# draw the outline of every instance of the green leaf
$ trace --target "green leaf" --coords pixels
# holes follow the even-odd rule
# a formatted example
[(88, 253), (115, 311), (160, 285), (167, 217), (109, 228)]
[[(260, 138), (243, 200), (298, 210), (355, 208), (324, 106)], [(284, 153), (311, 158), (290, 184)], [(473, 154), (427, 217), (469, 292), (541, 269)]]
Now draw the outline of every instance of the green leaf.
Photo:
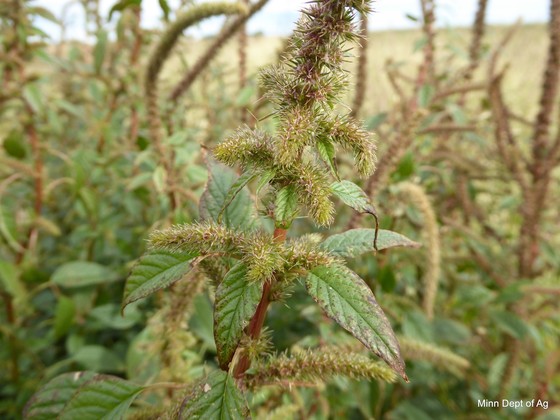
[(357, 185), (349, 181), (343, 180), (345, 181), (335, 182), (331, 185), (332, 192), (337, 196), (347, 205), (361, 213), (367, 213), (372, 215), (375, 220), (375, 233), (373, 239), (373, 245), (374, 249), (378, 249), (378, 243), (377, 245), (379, 226), (379, 222), (376, 210), (364, 191)]
[(97, 375), (93, 372), (86, 372), (80, 372), (66, 373), (56, 377), (46, 384), (36, 392), (26, 405), (23, 414), (24, 419), (43, 420), (51, 420), (57, 418), (59, 414), (75, 392), (84, 384), (92, 379)]
[(420, 87), (418, 94), (418, 102), (419, 106), (424, 108), (428, 106), (430, 103), (435, 93), (435, 90), (433, 86), (428, 84), (425, 84)]
[(108, 304), (97, 306), (89, 312), (87, 322), (88, 327), (92, 330), (105, 330), (110, 329), (125, 330), (130, 328), (141, 320), (141, 314), (136, 305), (129, 306), (124, 317), (119, 313), (120, 309), (118, 304), (108, 303)]
[(438, 317), (432, 321), (432, 326), (435, 339), (438, 343), (450, 343), (458, 346), (465, 345), (471, 340), (471, 336), (470, 329), (462, 323), (451, 319), (447, 319)]
[(25, 252), (25, 250), (18, 241), (18, 232), (15, 219), (13, 212), (5, 212), (3, 207), (0, 204), (0, 235), (10, 247), (14, 251), (17, 253), (21, 252)]
[(525, 323), (517, 316), (514, 313), (505, 311), (496, 310), (489, 313), (492, 319), (500, 329), (515, 338), (520, 340), (524, 338), (528, 333), (528, 329)]
[(319, 139), (317, 142), (317, 149), (322, 159), (328, 166), (333, 176), (339, 180), (338, 172), (336, 167), (335, 154), (335, 149), (334, 144), (326, 139)]
[(214, 318), (214, 335), (221, 369), (227, 369), (234, 355), (245, 328), (249, 323), (255, 312), (262, 296), (262, 284), (247, 281), (247, 267), (242, 263), (238, 263), (228, 272), (218, 287), (216, 292)]
[(193, 252), (189, 253), (185, 252), (181, 253), (158, 250), (146, 254), (136, 263), (127, 279), (124, 292), (122, 307), (123, 310), (129, 304), (153, 293), (158, 290), (168, 287), (182, 278), (191, 269), (191, 262), (199, 255)]
[(296, 189), (293, 185), (289, 185), (282, 188), (278, 193), (276, 197), (275, 208), (275, 212), (274, 212), (276, 227), (287, 229), (291, 224), (293, 220), (297, 215), (298, 211), (298, 197)]
[(27, 150), (24, 145), (24, 140), (21, 134), (16, 131), (12, 131), (4, 140), (2, 144), (3, 148), (8, 155), (16, 159), (21, 160), (25, 158), (27, 154)]
[(345, 180), (338, 182), (334, 182), (330, 187), (333, 193), (347, 205), (361, 213), (368, 213), (376, 216), (376, 210), (364, 191), (358, 186), (352, 182)]
[(383, 291), (389, 293), (393, 292), (396, 285), (396, 277), (393, 268), (390, 264), (386, 264), (379, 269), (378, 274), (378, 281), (381, 286)]
[(257, 196), (263, 188), (267, 185), (269, 184), (269, 182), (273, 180), (277, 172), (273, 169), (268, 169), (260, 175), (257, 186), (256, 191)]
[(51, 281), (57, 285), (69, 288), (80, 287), (102, 284), (112, 282), (118, 280), (119, 276), (114, 272), (98, 263), (82, 261), (72, 261), (59, 266), (51, 276)]
[(39, 88), (38, 83), (27, 83), (23, 89), (23, 96), (27, 103), (31, 108), (33, 112), (38, 114), (42, 112), (45, 104), (44, 96), (41, 89)]
[(55, 340), (65, 335), (73, 324), (76, 312), (75, 304), (73, 300), (65, 296), (61, 295), (58, 300), (56, 309), (55, 313), (54, 324), (54, 332)]
[(72, 357), (72, 360), (80, 364), (88, 370), (106, 372), (114, 372), (122, 370), (124, 366), (123, 361), (112, 351), (104, 347), (97, 345), (87, 345), (79, 348)]
[(128, 7), (135, 6), (137, 6), (141, 4), (142, 0), (121, 0), (114, 4), (113, 7), (110, 9), (109, 13), (108, 20), (111, 20), (113, 13), (117, 12), (121, 12)]
[(497, 396), (501, 387), (503, 380), (504, 374), (508, 360), (508, 353), (501, 353), (496, 356), (489, 362), (489, 366), (487, 375), (488, 391), (488, 397), (492, 397)]
[(238, 94), (235, 102), (237, 106), (244, 107), (248, 106), (251, 102), (251, 100), (256, 93), (256, 87), (254, 86), (248, 85), (250, 86), (245, 86)]
[(407, 152), (400, 161), (394, 174), (394, 176), (398, 181), (402, 181), (408, 178), (414, 174), (415, 168), (414, 154), (410, 152)]
[(249, 169), (240, 176), (235, 181), (230, 188), (226, 196), (222, 207), (218, 216), (218, 223), (221, 223), (223, 215), (227, 208), (232, 202), (235, 198), (243, 189), (246, 185), (258, 175), (254, 170)]
[(418, 310), (408, 310), (406, 313), (402, 321), (401, 328), (404, 336), (420, 341), (429, 343), (434, 341), (434, 329), (430, 320), (426, 317), (424, 313)]
[(413, 403), (409, 401), (405, 401), (396, 406), (396, 408), (389, 413), (391, 419), (392, 418), (403, 420), (432, 420), (434, 417)]
[(414, 42), (413, 48), (413, 52), (415, 52), (419, 51), (425, 47), (428, 44), (429, 40), (427, 36), (423, 36)]
[(387, 119), (388, 115), (387, 113), (380, 113), (371, 117), (366, 120), (366, 130), (370, 131), (375, 129), (379, 126)]
[(197, 337), (201, 339), (210, 352), (216, 353), (216, 347), (213, 333), (214, 329), (213, 320), (213, 305), (207, 294), (198, 294), (193, 301), (193, 308), (192, 313), (189, 319), (189, 328)]
[(406, 16), (406, 18), (414, 22), (418, 22), (419, 20), (419, 18), (411, 14), (407, 13)]
[[(320, 245), (321, 249), (328, 251), (332, 254), (346, 258), (356, 257), (363, 254), (374, 252), (373, 239), (375, 236), (375, 229), (360, 229), (349, 230), (340, 234), (333, 235), (324, 240)], [(377, 245), (377, 250), (381, 250), (396, 247), (410, 247), (414, 248), (421, 247), (419, 243), (415, 242), (400, 234), (392, 231), (380, 229), (378, 232)]]
[[(199, 208), (201, 218), (205, 220), (212, 220), (217, 222), (222, 209), (227, 201), (228, 193), (232, 186), (237, 181), (237, 175), (229, 168), (214, 161), (209, 160), (208, 164), (209, 174), (208, 182), (205, 190), (200, 199)], [(254, 222), (253, 213), (253, 204), (249, 193), (246, 189), (242, 189), (231, 202), (223, 213), (222, 218), (225, 225), (231, 228), (241, 228), (246, 229), (252, 227)]]
[(167, 183), (167, 173), (164, 167), (160, 165), (158, 165), (154, 171), (152, 175), (152, 179), (156, 190), (159, 194), (163, 194), (165, 192), (165, 188)]
[(58, 418), (62, 420), (72, 420), (76, 419), (85, 420), (112, 420), (123, 419), (127, 410), (133, 401), (143, 389), (143, 387), (120, 378), (104, 375), (98, 375), (79, 388), (60, 414)]
[(525, 296), (524, 292), (522, 288), (527, 282), (522, 281), (518, 281), (508, 285), (500, 290), (496, 297), (495, 303), (509, 303), (518, 301)]
[(307, 276), (306, 285), (308, 292), (325, 312), (330, 317), (360, 341), (369, 349), (382, 359), (406, 380), (405, 368), (397, 340), (390, 324), (370, 289), (358, 275), (346, 267), (341, 265), (315, 267)]
[(191, 420), (197, 419), (210, 420), (245, 419), (249, 416), (249, 411), (245, 398), (235, 384), (234, 380), (226, 373), (222, 371), (213, 371), (205, 380), (201, 381), (197, 384), (192, 392), (184, 401), (178, 414), (178, 419)]
[(164, 14), (164, 18), (166, 22), (169, 18), (169, 14), (171, 13), (171, 10), (168, 4), (167, 0), (158, 0), (159, 4), (161, 9)]
[(27, 293), (24, 284), (20, 281), (17, 269), (15, 265), (9, 262), (0, 260), (0, 291), (5, 292), (15, 299), (21, 300), (25, 300)]
[(42, 7), (29, 7), (27, 10), (29, 14), (35, 15), (47, 20), (51, 22), (56, 24), (60, 24), (60, 23), (56, 17), (48, 10)]

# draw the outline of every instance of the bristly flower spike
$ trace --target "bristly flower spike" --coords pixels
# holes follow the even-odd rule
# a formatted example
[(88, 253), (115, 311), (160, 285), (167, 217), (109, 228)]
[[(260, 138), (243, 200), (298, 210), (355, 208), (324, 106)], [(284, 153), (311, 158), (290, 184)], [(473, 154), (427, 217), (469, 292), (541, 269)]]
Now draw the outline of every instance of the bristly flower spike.
[(358, 172), (363, 176), (370, 176), (376, 168), (376, 142), (374, 137), (349, 115), (335, 115), (333, 110), (347, 86), (347, 74), (342, 67), (348, 54), (344, 42), (356, 42), (359, 37), (353, 21), (357, 13), (367, 13), (370, 9), (370, 1), (342, 0), (312, 1), (310, 6), (305, 10), (289, 43), (282, 63), (265, 68), (260, 75), (261, 88), (275, 108), (273, 115), (278, 119), (278, 128), (275, 135), (266, 134), (257, 129), (243, 128), (236, 132), (214, 150), (217, 159), (228, 165), (240, 165), (274, 173), (268, 182), (278, 191), (290, 184), (295, 186), (299, 205), (306, 208), (314, 221), (320, 225), (329, 225), (334, 219), (334, 207), (331, 201), (329, 171), (337, 178), (335, 158), (335, 144), (354, 154)]

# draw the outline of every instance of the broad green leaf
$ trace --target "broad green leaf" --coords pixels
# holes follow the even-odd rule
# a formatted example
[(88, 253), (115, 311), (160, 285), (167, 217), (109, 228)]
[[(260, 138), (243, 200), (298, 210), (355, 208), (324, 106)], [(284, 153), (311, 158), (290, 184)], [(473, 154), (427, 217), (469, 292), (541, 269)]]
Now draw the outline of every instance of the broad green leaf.
[(315, 267), (307, 276), (306, 285), (308, 292), (324, 311), (328, 315), (360, 341), (369, 349), (381, 358), (406, 380), (405, 368), (397, 340), (390, 324), (370, 289), (358, 275), (346, 267), (341, 265)]
[(133, 401), (143, 389), (143, 387), (120, 378), (104, 375), (98, 375), (79, 388), (60, 414), (58, 418), (62, 420), (73, 420), (77, 419), (84, 420), (112, 420), (123, 419), (127, 410)]
[[(214, 161), (209, 160), (208, 164), (209, 174), (208, 182), (205, 190), (200, 200), (199, 207), (201, 218), (205, 220), (212, 220), (217, 222), (222, 209), (227, 200), (228, 192), (237, 179), (237, 175), (229, 168)], [(242, 189), (235, 197), (227, 207), (222, 216), (223, 223), (227, 226), (233, 228), (241, 228), (246, 229), (251, 227), (254, 222), (253, 213), (253, 204), (249, 193), (246, 189)]]
[[(375, 251), (373, 242), (375, 237), (375, 229), (360, 229), (349, 230), (340, 234), (333, 235), (324, 240), (320, 245), (321, 249), (328, 251), (332, 254), (346, 258), (356, 257), (363, 254)], [(421, 245), (400, 234), (392, 231), (380, 229), (378, 232), (377, 243), (377, 250), (381, 250), (396, 247), (409, 247), (416, 248)]]
[(150, 252), (141, 257), (132, 269), (125, 286), (122, 307), (123, 310), (129, 304), (153, 293), (158, 290), (165, 288), (180, 280), (191, 268), (191, 264), (198, 254), (185, 252), (177, 253), (161, 250)]
[(80, 372), (66, 373), (56, 377), (46, 384), (36, 392), (26, 405), (23, 414), (24, 419), (41, 420), (50, 420), (58, 418), (58, 415), (77, 390), (84, 384), (92, 379), (97, 375), (93, 372), (86, 372)]
[(458, 346), (465, 345), (471, 341), (471, 333), (469, 328), (462, 323), (451, 319), (442, 318), (438, 317), (432, 321), (432, 326), (435, 338), (438, 343), (450, 343)]
[(274, 213), (276, 226), (282, 228), (287, 229), (291, 224), (293, 220), (297, 215), (298, 211), (298, 197), (296, 189), (293, 185), (283, 187), (277, 194), (275, 205), (275, 211)]
[(51, 276), (51, 281), (57, 285), (69, 288), (80, 287), (102, 284), (112, 282), (118, 280), (119, 276), (117, 274), (106, 267), (94, 262), (78, 261), (72, 261), (59, 266)]
[(193, 420), (197, 419), (206, 420), (215, 420), (244, 419), (249, 417), (249, 410), (245, 399), (242, 393), (236, 386), (234, 381), (226, 372), (220, 371), (214, 371), (204, 380), (198, 383), (184, 401), (178, 414), (178, 418), (182, 420)]
[(238, 263), (228, 272), (216, 290), (214, 318), (214, 334), (219, 362), (223, 370), (227, 368), (233, 357), (243, 333), (244, 328), (248, 325), (256, 310), (261, 298), (263, 285), (258, 283), (248, 282), (246, 278), (247, 268), (243, 263)]
[(218, 223), (221, 223), (223, 215), (227, 208), (232, 202), (235, 198), (243, 189), (246, 185), (259, 174), (253, 170), (249, 169), (240, 176), (237, 179), (230, 188), (226, 196), (222, 207), (218, 216)]
[(16, 159), (20, 160), (24, 159), (27, 155), (27, 151), (24, 140), (21, 134), (16, 131), (12, 131), (4, 140), (2, 143), (3, 148), (8, 155)]
[(68, 331), (74, 322), (76, 311), (75, 304), (73, 300), (65, 296), (61, 295), (58, 300), (56, 309), (55, 313), (54, 324), (54, 332), (55, 340), (65, 335)]
[(338, 181), (331, 184), (331, 188), (332, 192), (346, 204), (361, 213), (368, 213), (376, 216), (376, 211), (373, 205), (363, 190), (358, 186), (352, 182), (345, 180), (338, 182)]
[(429, 343), (434, 342), (434, 329), (431, 321), (426, 317), (424, 313), (419, 310), (408, 310), (405, 315), (403, 321), (402, 319), (401, 328), (404, 336), (412, 339)]
[(492, 319), (500, 329), (509, 334), (513, 337), (519, 339), (523, 339), (528, 333), (528, 329), (523, 320), (513, 313), (505, 311), (496, 310), (489, 313)]
[(522, 288), (525, 285), (529, 282), (521, 281), (516, 281), (516, 282), (509, 284), (501, 289), (497, 295), (495, 302), (498, 303), (509, 303), (518, 301), (523, 298), (525, 294)]
[(319, 139), (316, 144), (319, 154), (323, 160), (328, 166), (332, 173), (334, 177), (339, 180), (338, 172), (336, 167), (335, 154), (335, 148), (332, 142), (328, 140), (324, 139)]
[(141, 318), (141, 314), (136, 305), (128, 306), (127, 310), (123, 317), (120, 313), (120, 309), (118, 304), (109, 303), (103, 305), (97, 306), (89, 312), (87, 321), (88, 327), (92, 330), (104, 330), (108, 329), (125, 330), (140, 322)]
[(121, 371), (124, 366), (123, 361), (112, 351), (100, 345), (86, 345), (79, 348), (72, 356), (72, 360), (82, 365), (85, 369), (100, 372), (112, 372)]

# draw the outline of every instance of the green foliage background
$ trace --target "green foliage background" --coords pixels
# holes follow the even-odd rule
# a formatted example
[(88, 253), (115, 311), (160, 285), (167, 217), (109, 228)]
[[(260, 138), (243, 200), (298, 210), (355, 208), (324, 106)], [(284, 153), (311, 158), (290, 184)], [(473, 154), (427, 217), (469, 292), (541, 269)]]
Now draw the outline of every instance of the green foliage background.
[[(52, 44), (38, 28), (36, 20), (57, 18), (27, 1), (14, 1), (14, 8), (1, 4), (0, 57), (0, 293), (0, 418), (20, 418), (25, 404), (41, 385), (62, 373), (85, 370), (116, 375), (142, 385), (157, 382), (187, 382), (200, 378), (216, 358), (212, 320), (213, 288), (198, 294), (189, 308), (179, 308), (173, 294), (190, 292), (179, 284), (148, 299), (132, 303), (120, 314), (124, 283), (135, 260), (144, 252), (150, 231), (199, 219), (198, 203), (208, 182), (207, 163), (213, 173), (215, 194), (225, 195), (237, 176), (234, 171), (212, 163), (208, 150), (233, 133), (242, 118), (258, 118), (261, 129), (273, 131), (270, 104), (263, 103), (256, 82), (256, 68), (275, 61), (282, 40), (251, 36), (248, 46), (248, 80), (239, 87), (235, 41), (227, 45), (178, 102), (165, 99), (180, 77), (212, 41), (185, 39), (174, 51), (160, 78), (162, 123), (171, 134), (162, 140), (167, 159), (153, 146), (143, 90), (143, 76), (148, 56), (160, 34), (140, 28), (135, 2), (115, 8), (111, 25), (93, 13), (88, 16), (93, 45), (71, 42)], [(423, 129), (444, 121), (470, 128), (450, 133), (418, 130), (412, 146), (397, 163), (374, 198), (382, 228), (394, 230), (425, 245), (422, 249), (387, 250), (360, 256), (349, 264), (368, 283), (399, 336), (410, 382), (355, 381), (341, 377), (287, 389), (270, 387), (251, 395), (250, 406), (256, 418), (389, 418), (393, 419), (526, 418), (552, 419), (560, 417), (560, 314), (557, 301), (560, 292), (559, 171), (554, 172), (540, 227), (538, 254), (532, 276), (520, 276), (516, 268), (524, 196), (497, 157), (493, 139), (495, 126), (485, 90), (431, 105), (429, 87), (418, 91)], [(396, 109), (400, 98), (392, 89), (383, 63), (389, 56), (401, 73), (413, 73), (422, 60), (423, 34), (417, 31), (369, 34), (366, 102), (360, 112), (367, 129), (378, 132), (378, 154), (382, 155), (393, 132), (400, 129)], [(530, 147), (531, 122), (538, 111), (538, 100), (547, 47), (545, 27), (523, 25), (500, 52), (500, 63), (511, 63), (503, 84), (504, 96), (518, 120), (513, 127), (524, 154)], [(286, 302), (272, 305), (267, 320), (270, 338), (279, 351), (338, 345), (360, 350), (358, 343), (325, 316), (297, 284)], [(442, 30), (438, 42), (441, 80), (449, 79), (468, 61), (468, 30)], [(480, 409), (477, 399), (547, 399), (549, 410)], [(507, 28), (489, 28), (484, 41), (482, 64), (473, 78), (485, 78), (486, 64)], [(247, 216), (247, 203), (258, 188), (252, 184), (235, 198), (225, 217), (238, 218)], [(338, 205), (333, 226), (319, 231), (325, 236), (344, 231), (353, 216), (351, 210)], [(425, 309), (426, 280), (432, 272), (439, 280), (432, 315)], [(176, 389), (142, 394), (140, 406), (168, 402)], [(344, 178), (359, 181), (351, 156), (342, 155), (336, 164)], [(318, 231), (308, 219), (297, 219), (291, 233), (304, 234)], [(180, 205), (174, 206), (166, 190), (171, 175), (175, 179)], [(514, 351), (519, 352), (519, 361), (508, 371)], [(266, 225), (267, 208), (256, 209)], [(351, 59), (346, 65), (351, 73), (356, 66)], [(557, 118), (550, 132), (560, 130)], [(440, 256), (434, 260), (434, 247), (439, 247)], [(359, 222), (371, 229), (371, 220)]]

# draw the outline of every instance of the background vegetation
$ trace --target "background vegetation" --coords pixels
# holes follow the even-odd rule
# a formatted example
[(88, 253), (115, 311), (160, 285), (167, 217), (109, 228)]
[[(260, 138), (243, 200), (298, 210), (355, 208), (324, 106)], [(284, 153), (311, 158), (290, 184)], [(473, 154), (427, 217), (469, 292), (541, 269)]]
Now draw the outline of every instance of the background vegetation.
[[(560, 63), (560, 1), (551, 0), (551, 25), (487, 28), (483, 21), (487, 1), (481, 0), (474, 28), (437, 30), (432, 21), (437, 10), (431, 1), (424, 1), (417, 31), (368, 33), (365, 54), (359, 47), (350, 52), (366, 61), (348, 58), (351, 86), (344, 101), (378, 138), (378, 169), (371, 179), (359, 179), (351, 156), (336, 155), (340, 176), (360, 184), (377, 206), (381, 228), (397, 231), (423, 244), (423, 248), (379, 251), (351, 260), (350, 267), (369, 283), (399, 338), (410, 382), (356, 381), (340, 376), (276, 384), (249, 396), (251, 411), (256, 418), (528, 418), (551, 419), (560, 417), (560, 313), (557, 306), (560, 293), (560, 218), (558, 210), (560, 147), (559, 71)], [(184, 38), (171, 54), (159, 79), (155, 105), (168, 135), (158, 139), (143, 84), (149, 59), (162, 34), (140, 27), (141, 1), (121, 1), (111, 10), (115, 31), (98, 12), (96, 1), (83, 0), (94, 45), (75, 42), (51, 43), (37, 26), (37, 19), (59, 20), (48, 11), (25, 0), (0, 2), (0, 145), (0, 417), (20, 419), (26, 402), (44, 384), (61, 373), (85, 370), (116, 375), (140, 384), (168, 383), (169, 387), (145, 393), (134, 403), (137, 409), (168, 403), (183, 391), (172, 386), (198, 380), (216, 361), (212, 315), (213, 287), (190, 290), (181, 282), (120, 312), (125, 280), (135, 260), (144, 252), (150, 231), (200, 219), (198, 204), (208, 182), (209, 151), (244, 122), (273, 132), (272, 108), (256, 83), (257, 68), (279, 60), (284, 40), (262, 36), (244, 37), (241, 17), (229, 17), (222, 35), (200, 41)], [(339, 345), (360, 352), (360, 344), (327, 318), (298, 285), (286, 301), (271, 306), (266, 323), (272, 343), (280, 351)], [(323, 237), (355, 227), (370, 227), (372, 222), (338, 206), (334, 223)], [(478, 408), (477, 399), (548, 400), (548, 408)], [(288, 234), (295, 236), (319, 231), (307, 218), (298, 218)], [(210, 165), (216, 176), (233, 182), (234, 171)], [(169, 25), (182, 11), (167, 10), (161, 1)], [(199, 59), (210, 51), (214, 57), (202, 66)], [(227, 41), (223, 49), (215, 48), (220, 37)], [(252, 12), (267, 2), (249, 5)], [(190, 84), (181, 90), (184, 77)]]

